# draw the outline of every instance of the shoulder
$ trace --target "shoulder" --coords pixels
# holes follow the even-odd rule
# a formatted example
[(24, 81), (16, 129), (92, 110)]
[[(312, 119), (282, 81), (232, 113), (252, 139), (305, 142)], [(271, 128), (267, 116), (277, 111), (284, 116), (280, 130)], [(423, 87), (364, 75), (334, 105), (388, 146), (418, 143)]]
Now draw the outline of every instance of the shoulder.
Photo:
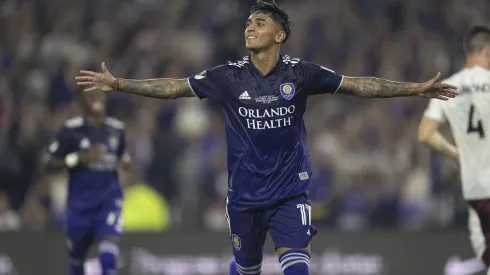
[(104, 121), (105, 125), (106, 125), (114, 129), (120, 130), (124, 130), (125, 128), (125, 123), (115, 118), (110, 117), (106, 117)]
[(229, 75), (238, 72), (242, 71), (249, 62), (249, 58), (250, 57), (246, 56), (241, 59), (236, 61), (229, 61), (225, 64), (218, 65), (214, 67), (205, 70), (200, 73), (195, 75), (194, 78), (197, 80), (203, 80), (207, 78), (216, 79), (216, 77), (220, 77)]
[(296, 68), (300, 70), (309, 71), (324, 71), (328, 72), (335, 73), (333, 70), (321, 65), (315, 63), (310, 61), (302, 60), (298, 58), (292, 58), (286, 55), (283, 59), (283, 62), (289, 66)]
[(74, 129), (82, 127), (84, 124), (84, 118), (81, 116), (77, 116), (72, 118), (71, 118), (67, 120), (64, 124), (64, 128), (67, 129)]
[(454, 85), (456, 85), (460, 83), (462, 78), (469, 73), (467, 69), (463, 69), (451, 75), (447, 78), (442, 81), (442, 82), (447, 83)]
[(57, 134), (57, 139), (63, 140), (68, 139), (75, 133), (84, 125), (85, 121), (83, 117), (81, 116), (75, 116), (65, 121), (61, 128), (59, 130)]
[(226, 68), (229, 69), (243, 69), (246, 65), (250, 63), (249, 56), (246, 56), (241, 59), (236, 61), (228, 61), (226, 65)]
[(227, 71), (229, 71), (230, 70), (229, 65), (225, 64), (221, 64), (211, 68), (209, 68), (197, 74), (192, 77), (193, 79), (198, 80), (214, 79), (221, 76), (226, 75)]
[(474, 74), (479, 78), (483, 80), (488, 80), (490, 76), (490, 70), (488, 70), (482, 67), (475, 67), (474, 70)]
[(486, 68), (478, 67), (473, 67), (471, 68), (465, 68), (455, 73), (443, 81), (443, 82), (453, 84), (453, 85), (464, 84), (464, 82), (473, 82), (476, 80), (487, 80), (490, 76), (490, 71), (485, 69)]
[(283, 55), (281, 59), (283, 59), (280, 61), (288, 66), (293, 67), (294, 67), (299, 64), (300, 65), (305, 62), (298, 58), (294, 58), (289, 56), (290, 55)]

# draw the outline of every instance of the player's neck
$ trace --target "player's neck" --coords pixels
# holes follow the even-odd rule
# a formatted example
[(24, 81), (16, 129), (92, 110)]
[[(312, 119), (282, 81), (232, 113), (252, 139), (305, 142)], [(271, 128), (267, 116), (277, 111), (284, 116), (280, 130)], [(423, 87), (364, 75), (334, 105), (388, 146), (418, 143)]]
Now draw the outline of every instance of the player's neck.
[(276, 65), (279, 59), (279, 50), (274, 49), (270, 49), (269, 51), (260, 52), (256, 53), (252, 52), (251, 55), (251, 59), (252, 63), (264, 76), (268, 74)]
[(490, 64), (485, 59), (480, 56), (471, 56), (467, 58), (466, 67), (467, 68), (469, 68), (477, 66), (482, 67), (488, 70), (490, 70)]
[(85, 115), (86, 120), (91, 127), (96, 128), (101, 128), (104, 122), (104, 117), (100, 116)]

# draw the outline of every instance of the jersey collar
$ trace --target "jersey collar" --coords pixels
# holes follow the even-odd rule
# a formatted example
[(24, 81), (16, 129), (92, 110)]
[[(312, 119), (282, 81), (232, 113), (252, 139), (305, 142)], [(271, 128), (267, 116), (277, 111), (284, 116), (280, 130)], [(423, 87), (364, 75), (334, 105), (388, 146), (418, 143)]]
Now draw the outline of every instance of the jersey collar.
[(270, 71), (268, 74), (264, 75), (255, 67), (252, 61), (251, 55), (248, 56), (248, 58), (250, 62), (248, 63), (250, 70), (259, 76), (263, 78), (267, 78), (269, 76), (273, 74), (283, 66), (284, 62), (282, 62), (283, 58), (283, 55), (280, 54), (276, 64)]

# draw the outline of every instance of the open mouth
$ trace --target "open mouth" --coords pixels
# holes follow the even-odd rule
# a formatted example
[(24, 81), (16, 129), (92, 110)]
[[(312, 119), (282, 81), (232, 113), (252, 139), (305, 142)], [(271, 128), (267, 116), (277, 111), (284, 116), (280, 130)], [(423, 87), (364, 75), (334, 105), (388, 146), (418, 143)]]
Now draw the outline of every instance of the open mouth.
[(252, 35), (248, 35), (250, 36), (247, 36), (247, 40), (257, 39), (257, 37)]

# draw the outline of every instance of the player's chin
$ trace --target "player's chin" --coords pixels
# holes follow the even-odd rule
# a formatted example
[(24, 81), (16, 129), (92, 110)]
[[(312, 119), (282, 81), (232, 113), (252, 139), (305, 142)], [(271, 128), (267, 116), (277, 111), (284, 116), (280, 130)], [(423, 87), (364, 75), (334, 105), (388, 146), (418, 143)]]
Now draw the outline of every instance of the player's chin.
[(248, 42), (248, 40), (246, 44), (246, 49), (253, 52), (255, 51), (259, 51), (261, 47), (259, 47), (261, 46), (252, 42)]

